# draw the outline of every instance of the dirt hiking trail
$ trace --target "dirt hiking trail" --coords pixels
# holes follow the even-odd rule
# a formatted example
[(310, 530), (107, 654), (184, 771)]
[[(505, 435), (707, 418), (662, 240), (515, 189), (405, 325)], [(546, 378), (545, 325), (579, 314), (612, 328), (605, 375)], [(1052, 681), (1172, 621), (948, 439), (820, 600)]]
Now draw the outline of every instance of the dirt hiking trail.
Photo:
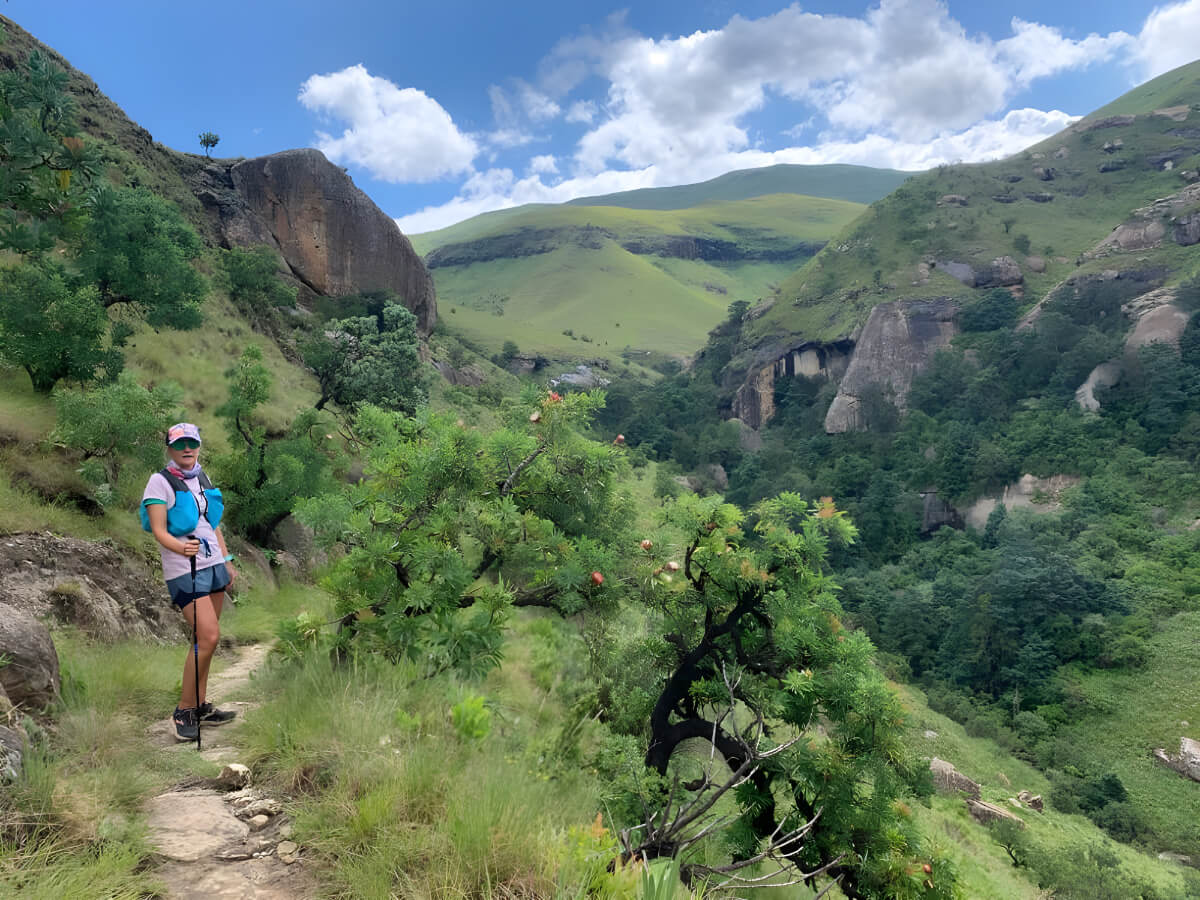
[[(236, 720), (220, 727), (202, 727), (201, 756), (226, 765), (218, 779), (191, 778), (151, 800), (147, 809), (150, 840), (163, 859), (157, 870), (167, 888), (166, 896), (175, 900), (309, 900), (318, 896), (315, 879), (307, 872), (301, 849), (291, 839), (291, 825), (282, 814), (282, 804), (252, 785), (251, 774), (238, 764), (237, 733), (257, 704), (222, 699), (244, 691), (254, 670), (264, 663), (270, 646), (259, 643), (235, 649), (236, 657), (225, 669), (210, 676), (208, 693), (222, 708), (238, 711)], [(170, 720), (161, 720), (147, 729), (152, 743), (170, 753), (195, 753), (195, 743), (177, 743)]]

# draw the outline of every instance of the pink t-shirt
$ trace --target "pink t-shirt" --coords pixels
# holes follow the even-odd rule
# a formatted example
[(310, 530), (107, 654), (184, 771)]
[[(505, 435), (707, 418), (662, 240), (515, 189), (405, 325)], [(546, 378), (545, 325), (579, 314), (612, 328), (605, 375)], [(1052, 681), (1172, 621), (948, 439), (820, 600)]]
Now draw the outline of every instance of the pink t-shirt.
[[(196, 499), (201, 515), (194, 533), (196, 538), (202, 542), (196, 558), (197, 570), (224, 563), (224, 558), (214, 530), (204, 516), (207, 508), (207, 501), (200, 489), (198, 477), (183, 480)], [(189, 558), (159, 544), (164, 580), (168, 581), (191, 572)], [(169, 510), (175, 503), (175, 492), (161, 472), (155, 472), (149, 479), (143, 495), (143, 500), (161, 500)]]

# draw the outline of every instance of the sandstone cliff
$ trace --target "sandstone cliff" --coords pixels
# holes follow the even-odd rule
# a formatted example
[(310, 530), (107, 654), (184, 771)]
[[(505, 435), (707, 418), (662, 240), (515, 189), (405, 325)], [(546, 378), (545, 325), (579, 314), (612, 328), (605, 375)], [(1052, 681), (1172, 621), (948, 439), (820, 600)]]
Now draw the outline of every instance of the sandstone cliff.
[(879, 305), (873, 308), (856, 346), (848, 368), (824, 421), (827, 433), (840, 433), (867, 428), (860, 404), (869, 387), (875, 384), (883, 389), (897, 407), (903, 409), (913, 376), (924, 368), (937, 350), (947, 346), (958, 331), (956, 323), (958, 304), (949, 297), (932, 300), (898, 301)]
[(231, 164), (211, 164), (192, 176), (193, 190), (219, 228), (222, 243), (229, 247), (264, 243), (276, 248), (297, 280), (315, 294), (334, 296), (385, 290), (394, 292), (417, 317), (419, 332), (428, 336), (436, 320), (436, 302), (432, 277), (396, 224), (365, 195), (342, 169), (330, 163), (319, 150), (300, 148)]

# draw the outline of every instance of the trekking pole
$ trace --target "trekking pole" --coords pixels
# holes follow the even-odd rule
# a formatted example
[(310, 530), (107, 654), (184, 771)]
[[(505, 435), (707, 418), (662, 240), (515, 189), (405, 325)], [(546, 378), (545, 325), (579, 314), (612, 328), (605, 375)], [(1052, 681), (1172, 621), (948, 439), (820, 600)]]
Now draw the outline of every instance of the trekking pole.
[[(199, 696), (199, 667), (198, 644), (198, 606), (196, 598), (196, 555), (189, 556), (192, 587), (193, 621), (193, 640), (194, 662), (195, 688), (197, 739), (197, 752), (201, 751), (200, 701)], [(195, 535), (189, 535), (188, 540), (196, 540)]]

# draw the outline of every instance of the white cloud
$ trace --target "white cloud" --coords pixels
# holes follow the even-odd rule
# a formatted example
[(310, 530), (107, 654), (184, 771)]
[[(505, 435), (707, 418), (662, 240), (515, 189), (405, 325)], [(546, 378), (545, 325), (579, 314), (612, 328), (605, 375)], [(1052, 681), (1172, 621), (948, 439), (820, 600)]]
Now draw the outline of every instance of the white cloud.
[(412, 234), (439, 229), (483, 212), (531, 203), (559, 203), (579, 197), (707, 180), (729, 171), (781, 164), (809, 164), (841, 163), (919, 171), (947, 163), (988, 160), (1008, 156), (1053, 135), (1080, 118), (1060, 111), (1013, 110), (1000, 119), (984, 121), (964, 131), (927, 142), (907, 142), (872, 134), (857, 140), (830, 139), (809, 147), (792, 147), (773, 151), (749, 150), (721, 154), (689, 163), (691, 168), (652, 166), (639, 169), (607, 170), (545, 184), (533, 164), (540, 156), (531, 161), (529, 175), (518, 181), (509, 169), (492, 169), (468, 179), (458, 196), (445, 204), (429, 207), (395, 220), (403, 232)]
[(565, 117), (568, 122), (576, 123), (591, 124), (595, 118), (598, 112), (598, 106), (592, 101), (577, 101), (570, 106)]
[(1200, 55), (1200, 0), (1185, 0), (1183, 2), (1156, 7), (1148, 16), (1138, 37), (1134, 57), (1143, 77), (1151, 78), (1194, 60)]
[(360, 63), (337, 72), (309, 77), (300, 88), (299, 100), (308, 109), (348, 125), (339, 137), (317, 131), (317, 145), (332, 161), (362, 166), (374, 177), (387, 182), (423, 182), (468, 171), (479, 150), (475, 140), (458, 129), (444, 108), (422, 91), (412, 88), (400, 88), (386, 79), (371, 75)]
[(1137, 38), (1121, 31), (1075, 38), (1054, 27), (1013, 17), (1004, 38), (968, 32), (940, 0), (880, 0), (860, 16), (808, 13), (795, 4), (758, 20), (734, 16), (723, 28), (655, 39), (633, 32), (619, 14), (598, 29), (561, 41), (539, 66), (535, 85), (516, 80), (492, 97), (499, 132), (529, 142), (535, 125), (582, 124), (586, 129), (569, 156), (559, 151), (545, 169), (547, 153), (529, 158), (523, 179), (506, 168), (492, 168), (469, 179), (452, 201), (397, 220), (406, 231), (429, 230), (479, 212), (531, 202), (557, 202), (590, 194), (701, 181), (731, 170), (780, 163), (850, 163), (916, 170), (956, 161), (973, 162), (1010, 155), (1063, 129), (1077, 117), (1064, 111), (1009, 107), (1040, 79), (1137, 54), (1168, 69), (1200, 45), (1200, 0), (1155, 9)]

